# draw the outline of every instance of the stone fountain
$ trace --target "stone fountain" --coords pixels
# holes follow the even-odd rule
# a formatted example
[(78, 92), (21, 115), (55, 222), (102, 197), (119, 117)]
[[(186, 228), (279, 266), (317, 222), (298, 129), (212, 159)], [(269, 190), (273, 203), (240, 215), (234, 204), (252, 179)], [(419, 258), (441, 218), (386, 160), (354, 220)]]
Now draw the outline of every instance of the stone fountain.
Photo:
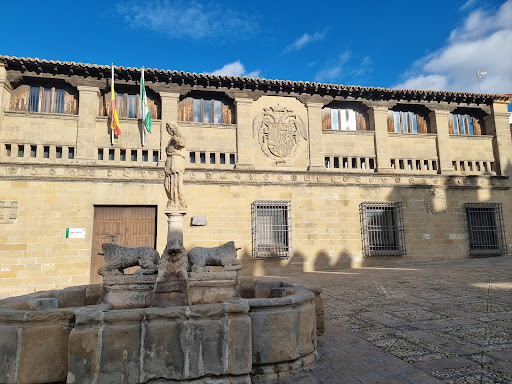
[[(106, 264), (98, 270), (104, 277), (103, 285), (91, 285), (37, 293), (0, 301), (0, 383), (169, 383), (240, 384), (277, 382), (315, 363), (317, 336), (323, 333), (323, 306), (318, 289), (263, 278), (239, 277), (237, 272), (243, 267), (237, 257), (234, 241), (215, 248), (194, 248), (187, 253), (183, 245), (183, 220), (186, 208), (182, 185), (184, 166), (184, 140), (176, 127), (166, 126), (171, 137), (167, 150), (165, 185), (168, 201), (166, 212), (168, 223), (167, 245), (161, 256), (150, 247), (127, 248), (105, 243), (102, 248)], [(141, 267), (133, 275), (124, 274), (124, 269), (135, 266)]]

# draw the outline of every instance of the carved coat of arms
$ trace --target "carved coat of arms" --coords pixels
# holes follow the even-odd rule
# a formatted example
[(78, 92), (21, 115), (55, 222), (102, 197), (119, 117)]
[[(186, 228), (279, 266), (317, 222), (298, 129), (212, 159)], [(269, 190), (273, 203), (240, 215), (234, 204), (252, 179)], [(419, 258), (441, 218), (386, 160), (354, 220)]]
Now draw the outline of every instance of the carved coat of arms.
[(275, 160), (284, 161), (293, 156), (301, 140), (307, 140), (307, 133), (303, 120), (291, 110), (278, 104), (273, 107), (264, 108), (262, 113), (256, 116), (253, 123), (253, 127), (254, 135), (258, 135), (260, 145), (264, 153), (269, 157)]

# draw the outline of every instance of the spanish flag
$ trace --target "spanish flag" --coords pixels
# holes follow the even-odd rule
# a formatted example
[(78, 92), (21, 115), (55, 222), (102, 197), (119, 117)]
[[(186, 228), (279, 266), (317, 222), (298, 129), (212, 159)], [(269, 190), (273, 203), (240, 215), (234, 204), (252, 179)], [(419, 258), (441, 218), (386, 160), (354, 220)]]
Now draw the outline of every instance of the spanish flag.
[(116, 94), (114, 88), (114, 67), (112, 63), (112, 70), (111, 91), (111, 109), (110, 107), (111, 131), (118, 137), (121, 133), (116, 106)]

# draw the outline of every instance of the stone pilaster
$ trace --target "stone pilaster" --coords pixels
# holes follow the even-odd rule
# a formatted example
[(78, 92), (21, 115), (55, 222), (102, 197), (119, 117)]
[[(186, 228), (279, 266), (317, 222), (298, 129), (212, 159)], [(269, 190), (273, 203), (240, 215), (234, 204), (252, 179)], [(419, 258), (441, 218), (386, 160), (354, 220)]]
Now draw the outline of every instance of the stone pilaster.
[(253, 130), (252, 107), (253, 99), (235, 99), (237, 126), (237, 160), (235, 168), (240, 169), (252, 169), (254, 166), (254, 145)]
[(82, 86), (78, 86), (79, 96), (79, 107), (78, 120), (76, 158), (82, 160), (95, 160), (95, 144), (96, 118), (98, 114), (99, 106), (99, 87)]
[(390, 157), (388, 139), (387, 125), (388, 107), (373, 107), (369, 109), (370, 126), (374, 126), (375, 136), (375, 146), (376, 154), (377, 172), (393, 172), (390, 163)]
[[(0, 118), (2, 117), (3, 111), (9, 109), (9, 96), (11, 89), (10, 84), (6, 77), (7, 74), (4, 63), (0, 62)], [(0, 121), (0, 131), (1, 129), (1, 119)]]
[(161, 118), (160, 141), (160, 160), (159, 165), (164, 166), (166, 158), (165, 149), (170, 138), (166, 130), (166, 124), (178, 124), (178, 106), (180, 94), (178, 93), (164, 92), (160, 92), (161, 102)]
[(308, 170), (325, 170), (322, 137), (322, 113), (323, 103), (307, 103), (308, 119), (308, 136), (309, 150), (309, 165)]
[(445, 174), (453, 174), (454, 172), (452, 165), (452, 160), (450, 147), (449, 124), (450, 112), (445, 110), (437, 110), (430, 113), (429, 118), (433, 131), (437, 133), (436, 139), (436, 143), (438, 159), (438, 173)]
[(505, 102), (495, 102), (493, 104), (493, 115), (489, 115), (484, 118), (485, 126), (488, 134), (493, 134), (493, 148), (495, 159), (498, 164), (496, 168), (498, 174), (505, 176), (512, 176), (512, 141), (509, 120), (510, 112), (508, 112), (507, 105)]

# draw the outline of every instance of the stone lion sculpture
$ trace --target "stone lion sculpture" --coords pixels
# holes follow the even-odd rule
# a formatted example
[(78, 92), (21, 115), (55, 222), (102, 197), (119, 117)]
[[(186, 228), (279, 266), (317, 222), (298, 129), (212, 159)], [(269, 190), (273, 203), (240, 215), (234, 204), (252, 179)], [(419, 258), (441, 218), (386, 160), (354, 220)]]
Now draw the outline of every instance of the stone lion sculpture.
[(99, 268), (98, 273), (103, 276), (116, 275), (124, 275), (123, 269), (137, 266), (142, 267), (133, 274), (135, 275), (149, 275), (158, 273), (159, 254), (156, 250), (150, 247), (141, 247), (129, 248), (110, 243), (103, 243), (102, 246), (103, 254), (106, 264)]
[(190, 272), (204, 272), (208, 271), (208, 266), (223, 266), (225, 271), (235, 271), (241, 269), (242, 265), (240, 261), (236, 259), (237, 255), (237, 249), (233, 241), (230, 241), (220, 246), (211, 248), (201, 247), (196, 247), (190, 250), (188, 254), (189, 268)]
[(187, 268), (188, 270), (188, 259), (184, 248), (180, 240), (174, 238), (169, 240), (161, 258), (157, 281), (162, 281), (166, 279), (171, 275), (174, 274), (183, 279), (188, 279)]

